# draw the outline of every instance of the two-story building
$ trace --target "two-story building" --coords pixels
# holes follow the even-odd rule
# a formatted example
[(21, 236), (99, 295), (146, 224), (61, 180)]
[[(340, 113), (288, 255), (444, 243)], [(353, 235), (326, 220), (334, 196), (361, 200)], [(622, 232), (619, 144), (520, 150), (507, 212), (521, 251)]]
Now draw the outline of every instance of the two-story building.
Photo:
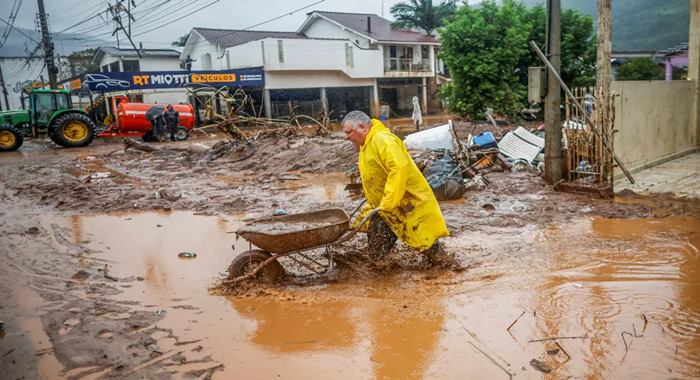
[(307, 19), (296, 32), (256, 31), (193, 28), (180, 57), (183, 61), (189, 57), (193, 70), (218, 70), (254, 67), (263, 67), (265, 75), (265, 86), (260, 95), (264, 99), (265, 113), (268, 117), (288, 115), (292, 106), (295, 113), (319, 115), (325, 107), (331, 114), (331, 118), (338, 118), (343, 114), (354, 109), (361, 109), (375, 116), (379, 115), (381, 105), (389, 105), (393, 115), (410, 113), (412, 96), (419, 96), (424, 112), (436, 111), (427, 99), (434, 96), (437, 61), (435, 52), (440, 43), (433, 37), (410, 31), (392, 29), (390, 21), (373, 14), (342, 13), (314, 11), (308, 14)]

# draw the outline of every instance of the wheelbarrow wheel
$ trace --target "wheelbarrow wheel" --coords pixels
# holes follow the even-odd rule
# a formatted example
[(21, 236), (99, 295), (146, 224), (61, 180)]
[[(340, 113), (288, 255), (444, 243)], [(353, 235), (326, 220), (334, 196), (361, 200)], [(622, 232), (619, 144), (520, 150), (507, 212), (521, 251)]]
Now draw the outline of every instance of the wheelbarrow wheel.
[[(271, 254), (267, 252), (259, 250), (249, 250), (238, 255), (231, 263), (229, 269), (229, 279), (233, 280), (234, 279), (246, 275), (252, 271), (265, 261), (271, 257)], [(285, 271), (277, 260), (273, 260), (258, 272), (252, 279), (254, 281), (268, 283), (274, 283)]]

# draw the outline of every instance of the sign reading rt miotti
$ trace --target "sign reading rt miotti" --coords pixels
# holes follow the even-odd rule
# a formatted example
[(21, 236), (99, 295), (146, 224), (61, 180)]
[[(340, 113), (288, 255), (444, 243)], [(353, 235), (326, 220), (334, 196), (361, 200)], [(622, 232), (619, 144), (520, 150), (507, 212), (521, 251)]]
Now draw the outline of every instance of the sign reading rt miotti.
[(91, 73), (85, 75), (82, 81), (82, 88), (94, 91), (118, 91), (144, 89), (173, 88), (182, 87), (191, 83), (203, 84), (215, 87), (229, 86), (234, 87), (264, 87), (264, 71), (259, 68), (217, 71), (193, 71), (189, 72), (179, 71), (137, 72), (113, 72)]

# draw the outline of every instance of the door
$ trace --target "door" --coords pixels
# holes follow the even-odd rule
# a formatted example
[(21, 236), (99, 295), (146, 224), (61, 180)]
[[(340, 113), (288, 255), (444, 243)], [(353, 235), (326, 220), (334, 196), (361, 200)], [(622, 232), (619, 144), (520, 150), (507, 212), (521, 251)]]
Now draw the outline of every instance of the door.
[(51, 115), (56, 107), (55, 103), (54, 94), (50, 93), (32, 93), (33, 113), (33, 120), (36, 125), (46, 126)]
[(411, 68), (412, 63), (413, 59), (413, 47), (403, 47), (401, 63), (401, 70), (405, 71), (406, 70), (410, 70)]

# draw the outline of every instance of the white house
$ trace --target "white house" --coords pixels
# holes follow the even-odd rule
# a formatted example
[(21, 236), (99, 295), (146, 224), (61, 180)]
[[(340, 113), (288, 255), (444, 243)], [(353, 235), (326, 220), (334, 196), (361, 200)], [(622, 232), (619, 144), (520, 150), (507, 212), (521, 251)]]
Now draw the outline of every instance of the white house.
[(436, 66), (435, 50), (440, 44), (434, 37), (408, 31), (393, 29), (390, 21), (373, 14), (342, 13), (314, 11), (308, 14), (307, 19), (296, 32), (251, 31), (193, 28), (181, 55), (181, 60), (192, 59), (192, 70), (218, 70), (254, 67), (263, 67), (265, 74), (265, 88), (258, 91), (263, 98), (267, 117), (288, 115), (290, 105), (296, 113), (317, 114), (324, 108), (332, 112), (332, 119), (354, 109), (361, 109), (378, 116), (381, 103), (389, 105), (394, 112), (405, 112), (411, 109), (411, 98), (417, 95), (421, 99), (424, 113), (429, 110), (428, 94), (435, 89)]
[[(166, 71), (182, 71), (179, 51), (172, 49), (139, 49), (141, 58), (134, 49), (125, 49), (110, 47), (98, 47), (95, 52), (91, 63), (99, 65), (101, 72), (129, 72)], [(174, 88), (172, 89), (130, 90), (122, 93), (130, 95), (133, 101), (152, 103), (188, 103), (187, 90)], [(112, 93), (109, 95), (121, 95), (121, 93)]]

